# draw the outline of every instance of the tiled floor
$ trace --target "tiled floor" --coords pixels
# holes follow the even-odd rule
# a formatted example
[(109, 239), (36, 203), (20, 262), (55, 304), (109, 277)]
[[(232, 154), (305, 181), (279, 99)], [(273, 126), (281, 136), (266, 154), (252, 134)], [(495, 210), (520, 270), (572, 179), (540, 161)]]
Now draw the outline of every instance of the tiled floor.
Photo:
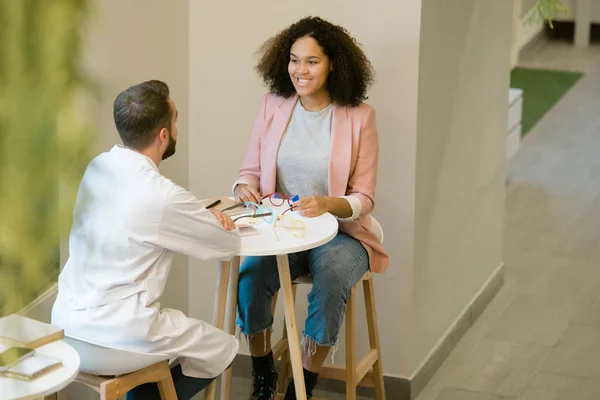
[(585, 71), (584, 77), (538, 124), (526, 137), (518, 154), (508, 164), (505, 239), (506, 284), (474, 326), (464, 337), (417, 400), (600, 400), (600, 47), (595, 46), (587, 50), (574, 49), (570, 44), (553, 43), (547, 45), (533, 57), (521, 61), (523, 66)]
[[(252, 382), (251, 378), (243, 378), (235, 376), (233, 378), (232, 385), (231, 400), (244, 400), (248, 399), (251, 386)], [(330, 400), (345, 400), (345, 395), (343, 394), (326, 392), (326, 391), (316, 389), (313, 394), (316, 398)], [(203, 393), (199, 393), (199, 394), (195, 396), (193, 400), (203, 400)], [(370, 400), (370, 399), (363, 397), (358, 396), (356, 400)], [(217, 392), (217, 399), (219, 396)]]

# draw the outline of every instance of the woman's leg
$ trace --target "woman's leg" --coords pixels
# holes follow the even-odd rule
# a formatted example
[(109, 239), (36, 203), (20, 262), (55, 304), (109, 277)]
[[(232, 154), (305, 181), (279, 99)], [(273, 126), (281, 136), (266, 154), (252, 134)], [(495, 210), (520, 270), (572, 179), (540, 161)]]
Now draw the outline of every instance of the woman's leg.
[[(240, 328), (242, 333), (249, 341), (251, 355), (259, 357), (267, 354), (271, 351), (270, 340), (270, 331), (273, 323), (272, 308), (272, 297), (279, 290), (280, 286), (277, 264), (275, 256), (245, 257), (240, 269), (238, 288), (238, 315), (237, 324)], [(308, 273), (308, 252), (289, 254), (289, 261), (292, 279)]]
[[(245, 258), (240, 270), (238, 289), (238, 317), (237, 324), (240, 328), (243, 335), (247, 337), (252, 357), (253, 371), (253, 379), (252, 399), (263, 400), (268, 400), (272, 399), (277, 378), (271, 347), (271, 328), (273, 323), (272, 308), (272, 297), (280, 288), (277, 264), (275, 256)], [(293, 279), (308, 272), (308, 252), (289, 254), (290, 273)]]
[[(310, 251), (309, 258), (309, 266), (313, 281), (313, 286), (308, 296), (308, 314), (303, 335), (303, 360), (304, 372), (307, 389), (307, 394), (311, 394), (322, 366), (330, 350), (337, 342), (339, 333), (345, 314), (347, 301), (352, 288), (368, 270), (369, 266), (368, 254), (360, 242), (343, 232), (339, 232), (333, 240), (324, 245)], [(296, 399), (293, 394), (293, 385), (289, 385), (292, 389), (288, 388), (286, 399)]]

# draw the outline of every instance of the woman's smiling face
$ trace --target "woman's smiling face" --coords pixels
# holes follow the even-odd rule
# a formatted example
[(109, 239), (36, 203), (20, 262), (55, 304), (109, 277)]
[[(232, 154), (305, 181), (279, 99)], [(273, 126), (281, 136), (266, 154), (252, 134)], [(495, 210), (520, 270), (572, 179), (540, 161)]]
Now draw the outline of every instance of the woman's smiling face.
[(290, 50), (290, 61), (288, 67), (288, 72), (297, 93), (302, 97), (318, 97), (327, 94), (326, 87), (327, 78), (331, 69), (331, 62), (321, 47), (315, 39), (309, 36), (305, 36), (295, 41)]

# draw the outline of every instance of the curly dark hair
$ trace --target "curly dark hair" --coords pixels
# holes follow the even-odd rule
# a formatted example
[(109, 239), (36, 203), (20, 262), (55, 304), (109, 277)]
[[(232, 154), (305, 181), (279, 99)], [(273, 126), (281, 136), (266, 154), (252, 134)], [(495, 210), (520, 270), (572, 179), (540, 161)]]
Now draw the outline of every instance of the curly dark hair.
[(333, 102), (343, 106), (358, 106), (362, 101), (367, 99), (366, 94), (368, 88), (374, 80), (374, 71), (370, 62), (361, 49), (359, 43), (349, 35), (345, 28), (333, 24), (318, 17), (306, 17), (293, 24), (265, 42), (258, 50), (259, 60), (256, 69), (269, 88), (270, 92), (288, 98), (296, 93), (295, 89), (288, 73), (288, 65), (290, 61), (290, 50), (295, 41), (303, 37), (309, 36), (315, 39), (330, 60), (334, 68), (329, 74), (326, 84), (326, 88)]

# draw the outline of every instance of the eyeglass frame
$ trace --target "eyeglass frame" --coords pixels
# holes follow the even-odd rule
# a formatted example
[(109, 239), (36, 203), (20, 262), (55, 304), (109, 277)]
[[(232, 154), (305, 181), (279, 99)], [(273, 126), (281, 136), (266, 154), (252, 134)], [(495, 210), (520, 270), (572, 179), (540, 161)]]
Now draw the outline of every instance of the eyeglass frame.
[[(273, 223), (273, 211), (271, 208), (251, 202), (243, 202), (247, 212), (254, 212), (250, 215), (244, 215), (247, 217), (255, 218), (259, 217), (263, 217), (268, 224)], [(251, 206), (255, 207), (255, 210), (250, 210)], [(244, 216), (236, 218), (236, 220), (240, 218), (245, 217)], [(271, 217), (269, 219), (265, 218), (269, 216)]]
[[(261, 199), (264, 200), (268, 198), (271, 205), (278, 207), (282, 205), (286, 200), (291, 208), (293, 202), (299, 200), (299, 195), (297, 194), (292, 196), (288, 196), (278, 192), (274, 192), (269, 194), (262, 197)], [(281, 204), (278, 205), (273, 202), (272, 198), (278, 198), (282, 200)], [(280, 196), (278, 197), (274, 197), (275, 195)]]
[[(286, 200), (290, 208), (285, 210), (282, 214), (292, 209), (292, 203), (299, 200), (299, 195), (297, 194), (293, 196), (287, 196), (282, 194), (278, 192), (274, 192), (267, 195), (261, 197), (261, 201), (268, 198), (272, 206), (278, 207), (282, 205)], [(244, 206), (248, 207), (245, 204), (249, 202), (241, 202), (220, 210), (223, 212), (235, 209)], [(280, 196), (283, 201), (280, 205), (275, 205), (271, 198), (275, 195)], [(259, 207), (265, 207), (254, 203), (252, 203)]]
[[(306, 225), (302, 220), (294, 218), (289, 215), (283, 215), (283, 213), (275, 218), (273, 225), (273, 230), (277, 240), (280, 240), (276, 230), (278, 228), (282, 228), (287, 231), (295, 231), (291, 233), (293, 237), (300, 239), (304, 238), (306, 231)], [(290, 226), (286, 226), (283, 220), (288, 218), (291, 222)], [(278, 221), (282, 221), (282, 223), (279, 227), (277, 224)], [(302, 230), (302, 233), (297, 233), (296, 230)]]

